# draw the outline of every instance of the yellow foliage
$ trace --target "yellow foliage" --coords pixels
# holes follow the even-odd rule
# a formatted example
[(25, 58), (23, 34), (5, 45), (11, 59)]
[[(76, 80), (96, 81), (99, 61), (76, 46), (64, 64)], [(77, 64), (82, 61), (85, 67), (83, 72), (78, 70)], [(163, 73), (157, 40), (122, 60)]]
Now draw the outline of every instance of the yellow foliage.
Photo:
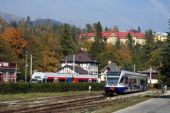
[(20, 30), (16, 29), (12, 27), (8, 27), (10, 28), (6, 28), (2, 36), (3, 39), (10, 44), (11, 47), (15, 53), (15, 54), (20, 55), (22, 54), (24, 50), (27, 46), (27, 44), (28, 44), (26, 40), (22, 38), (22, 36)]
[(119, 64), (120, 65), (124, 63), (125, 62), (130, 63), (132, 58), (132, 52), (129, 48), (129, 47), (125, 45), (123, 46), (118, 50), (117, 51), (116, 57), (117, 61)]

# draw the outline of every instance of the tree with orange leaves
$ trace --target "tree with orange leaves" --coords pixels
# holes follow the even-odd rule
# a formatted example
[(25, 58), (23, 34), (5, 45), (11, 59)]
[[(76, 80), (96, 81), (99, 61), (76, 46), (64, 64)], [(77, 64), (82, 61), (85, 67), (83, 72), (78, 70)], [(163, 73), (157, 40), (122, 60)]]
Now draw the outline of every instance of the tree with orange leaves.
[(8, 27), (10, 28), (6, 28), (2, 36), (2, 39), (6, 41), (11, 47), (11, 48), (15, 54), (19, 56), (22, 55), (23, 55), (24, 50), (27, 46), (27, 44), (28, 44), (26, 40), (22, 38), (22, 36), (20, 30), (16, 29), (12, 27)]

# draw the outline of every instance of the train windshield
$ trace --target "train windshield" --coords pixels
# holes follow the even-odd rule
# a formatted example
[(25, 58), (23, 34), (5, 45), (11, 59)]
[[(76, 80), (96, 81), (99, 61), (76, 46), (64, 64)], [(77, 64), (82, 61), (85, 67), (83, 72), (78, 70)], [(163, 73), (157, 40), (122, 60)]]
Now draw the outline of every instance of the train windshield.
[(110, 85), (117, 85), (118, 83), (118, 82), (121, 72), (107, 72), (107, 83)]
[(120, 77), (115, 77), (113, 78), (107, 78), (107, 83), (110, 85), (117, 85), (119, 78)]
[(121, 73), (119, 72), (107, 72), (107, 76), (109, 77), (110, 76), (120, 76)]

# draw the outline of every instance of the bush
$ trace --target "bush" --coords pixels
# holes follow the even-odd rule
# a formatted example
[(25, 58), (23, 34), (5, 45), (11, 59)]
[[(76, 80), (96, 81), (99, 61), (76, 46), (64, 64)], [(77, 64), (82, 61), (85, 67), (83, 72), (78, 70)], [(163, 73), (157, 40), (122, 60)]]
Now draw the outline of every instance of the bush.
[(32, 83), (7, 83), (9, 84), (5, 83), (1, 83), (3, 84), (0, 84), (0, 92), (1, 94), (12, 93), (22, 93), (39, 92), (56, 92), (73, 91), (79, 91), (88, 90), (89, 86), (91, 86), (93, 91), (96, 91), (103, 90), (104, 86), (104, 84), (102, 83), (80, 83), (76, 84), (68, 83), (70, 84), (66, 83), (36, 83), (38, 84)]

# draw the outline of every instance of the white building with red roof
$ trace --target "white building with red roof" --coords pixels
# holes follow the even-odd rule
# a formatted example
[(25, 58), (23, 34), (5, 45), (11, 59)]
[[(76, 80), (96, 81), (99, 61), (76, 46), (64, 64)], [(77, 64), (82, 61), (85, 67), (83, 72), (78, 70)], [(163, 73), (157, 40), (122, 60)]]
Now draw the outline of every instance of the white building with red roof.
[[(133, 38), (135, 44), (138, 44), (136, 43), (143, 45), (145, 44), (145, 38), (146, 40), (145, 35), (145, 34), (141, 32), (113, 32), (110, 31), (106, 32), (102, 32), (103, 39), (109, 44), (115, 45), (116, 41), (119, 39), (122, 44), (125, 44), (128, 40), (128, 35), (129, 33), (132, 37), (132, 40)], [(95, 33), (81, 33), (79, 37), (82, 38), (83, 38), (90, 42), (93, 41), (94, 41), (95, 35)]]
[(12, 64), (7, 62), (1, 62), (0, 60), (0, 83), (15, 82), (16, 82), (17, 74), (16, 64)]

